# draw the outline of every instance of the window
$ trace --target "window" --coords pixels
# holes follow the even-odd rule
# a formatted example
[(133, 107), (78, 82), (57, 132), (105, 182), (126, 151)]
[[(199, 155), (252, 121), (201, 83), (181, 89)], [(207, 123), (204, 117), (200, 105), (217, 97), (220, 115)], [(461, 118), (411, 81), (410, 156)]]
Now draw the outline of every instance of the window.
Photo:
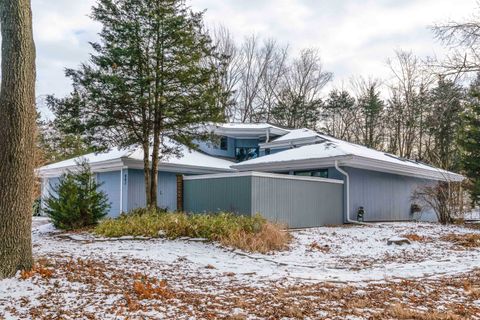
[(220, 140), (220, 149), (223, 150), (228, 150), (228, 137), (224, 136), (222, 136)]
[(240, 162), (252, 159), (257, 158), (259, 154), (259, 148), (257, 147), (239, 147), (235, 148), (235, 154), (236, 160)]
[(266, 148), (265, 151), (265, 155), (270, 155), (271, 151), (270, 148)]
[(328, 169), (322, 169), (318, 170), (302, 171), (296, 171), (295, 170), (294, 175), (303, 176), (319, 177), (324, 178), (328, 178)]

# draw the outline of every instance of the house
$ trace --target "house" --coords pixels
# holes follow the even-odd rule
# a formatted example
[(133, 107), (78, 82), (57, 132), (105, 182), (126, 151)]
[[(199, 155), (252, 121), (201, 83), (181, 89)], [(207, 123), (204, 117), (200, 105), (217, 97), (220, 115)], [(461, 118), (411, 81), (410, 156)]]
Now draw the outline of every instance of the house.
[[(270, 219), (287, 224), (291, 227), (306, 227), (355, 221), (360, 207), (365, 210), (364, 221), (403, 221), (418, 218), (426, 220), (436, 219), (434, 213), (425, 209), (419, 217), (412, 215), (412, 193), (418, 187), (442, 181), (462, 181), (463, 176), (424, 164), (344, 141), (306, 129), (291, 130), (264, 123), (256, 124), (227, 123), (212, 125), (207, 128), (219, 138), (214, 141), (198, 141), (198, 150), (189, 150), (184, 146), (180, 157), (170, 157), (161, 161), (159, 168), (158, 205), (173, 211), (179, 209), (189, 212), (205, 212), (230, 211), (241, 214), (254, 214), (258, 212)], [(85, 156), (109, 198), (111, 205), (109, 216), (114, 217), (121, 213), (145, 205), (143, 170), (143, 152), (138, 146), (122, 150), (114, 149), (102, 154), (90, 154)], [(42, 180), (42, 195), (46, 197), (66, 169), (74, 168), (76, 159), (70, 159), (39, 168), (38, 173)]]

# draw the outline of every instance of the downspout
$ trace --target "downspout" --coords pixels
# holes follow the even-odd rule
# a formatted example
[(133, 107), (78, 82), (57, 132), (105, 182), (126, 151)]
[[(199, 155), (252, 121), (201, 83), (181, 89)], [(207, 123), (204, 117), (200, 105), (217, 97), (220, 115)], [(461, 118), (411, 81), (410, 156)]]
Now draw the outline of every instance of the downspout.
[(345, 176), (346, 196), (346, 202), (345, 206), (346, 210), (345, 214), (346, 220), (348, 223), (364, 225), (368, 225), (365, 223), (350, 219), (349, 215), (350, 209), (350, 193), (349, 176), (348, 172), (340, 168), (338, 164), (338, 160), (335, 160), (335, 169)]

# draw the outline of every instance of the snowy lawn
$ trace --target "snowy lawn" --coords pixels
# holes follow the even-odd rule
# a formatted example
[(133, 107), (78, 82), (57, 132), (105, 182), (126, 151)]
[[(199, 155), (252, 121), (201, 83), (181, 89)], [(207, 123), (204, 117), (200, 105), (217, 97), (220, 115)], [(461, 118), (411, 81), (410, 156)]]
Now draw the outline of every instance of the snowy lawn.
[[(294, 237), (290, 250), (269, 255), (247, 253), (192, 239), (176, 240), (154, 239), (140, 240), (122, 239), (116, 240), (96, 239), (87, 233), (67, 234), (58, 233), (44, 218), (35, 218), (33, 231), (34, 253), (38, 263), (33, 272), (18, 274), (16, 278), (0, 281), (0, 318), (15, 319), (35, 318), (88, 319), (217, 319), (301, 318), (320, 319), (408, 318), (423, 319), (480, 319), (480, 247), (462, 245), (455, 241), (472, 234), (480, 235), (480, 230), (455, 226), (441, 226), (436, 224), (396, 223), (355, 226), (323, 227), (292, 232)], [(404, 236), (412, 240), (410, 245), (387, 245), (387, 239)]]

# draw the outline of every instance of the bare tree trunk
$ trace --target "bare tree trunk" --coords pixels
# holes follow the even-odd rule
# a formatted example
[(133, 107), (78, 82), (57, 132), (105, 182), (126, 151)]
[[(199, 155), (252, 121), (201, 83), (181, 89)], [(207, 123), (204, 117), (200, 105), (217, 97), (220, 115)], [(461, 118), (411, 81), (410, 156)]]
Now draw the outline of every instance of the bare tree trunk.
[(32, 32), (32, 18), (30, 0), (1, 0), (0, 5), (0, 13), (2, 44), (0, 104), (0, 278), (13, 276), (17, 270), (32, 268), (31, 224), (34, 180), (34, 160), (32, 156), (34, 152), (35, 104), (35, 49)]

